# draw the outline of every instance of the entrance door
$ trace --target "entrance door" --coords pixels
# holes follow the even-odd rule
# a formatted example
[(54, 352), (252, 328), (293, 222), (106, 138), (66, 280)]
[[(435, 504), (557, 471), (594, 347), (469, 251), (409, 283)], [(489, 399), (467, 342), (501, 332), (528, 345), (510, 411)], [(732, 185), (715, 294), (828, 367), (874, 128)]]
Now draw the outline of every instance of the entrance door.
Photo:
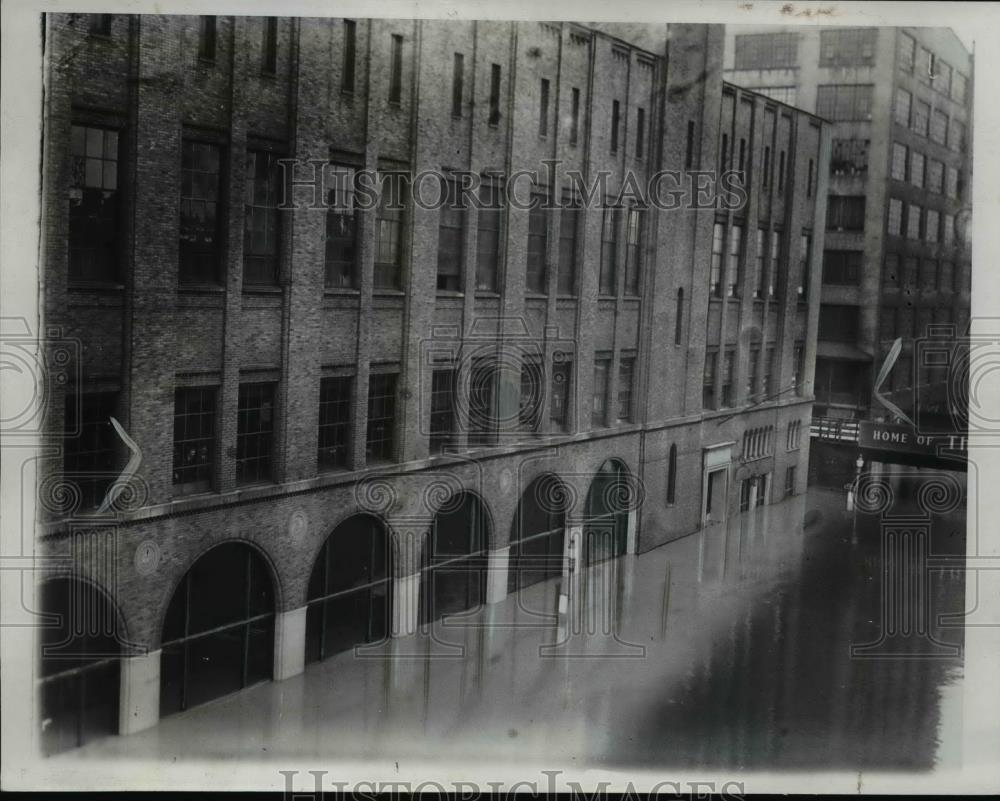
[(726, 502), (727, 494), (726, 490), (727, 472), (725, 467), (708, 471), (706, 487), (704, 515), (706, 524), (724, 521), (726, 516)]

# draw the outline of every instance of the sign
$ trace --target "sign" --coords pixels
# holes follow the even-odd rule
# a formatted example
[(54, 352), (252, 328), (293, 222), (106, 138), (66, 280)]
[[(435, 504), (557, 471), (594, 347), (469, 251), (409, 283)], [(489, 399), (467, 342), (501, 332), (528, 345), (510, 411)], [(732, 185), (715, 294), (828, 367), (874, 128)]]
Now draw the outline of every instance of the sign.
[(967, 436), (961, 433), (947, 434), (927, 434), (921, 433), (911, 426), (860, 421), (858, 432), (858, 444), (863, 449), (886, 451), (929, 457), (949, 456), (953, 458), (967, 458)]

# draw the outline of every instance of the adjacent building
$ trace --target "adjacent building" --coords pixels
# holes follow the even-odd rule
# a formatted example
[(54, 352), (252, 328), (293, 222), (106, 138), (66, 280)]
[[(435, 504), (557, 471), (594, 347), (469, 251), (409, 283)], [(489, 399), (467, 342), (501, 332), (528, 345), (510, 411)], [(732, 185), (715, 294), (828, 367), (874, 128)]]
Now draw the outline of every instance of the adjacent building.
[[(43, 241), (44, 315), (52, 352), (65, 353), (65, 382), (53, 381), (47, 399), (53, 450), (41, 473), (41, 550), (51, 567), (41, 588), (42, 608), (63, 613), (64, 626), (47, 629), (38, 679), (43, 747), (54, 752), (106, 733), (139, 731), (169, 715), (260, 681), (285, 679), (335, 652), (408, 634), (448, 613), (495, 602), (533, 582), (552, 578), (568, 596), (589, 563), (651, 548), (750, 509), (804, 491), (829, 170), (829, 129), (814, 115), (722, 82), (723, 30), (720, 26), (601, 27), (540, 23), (59, 14), (47, 16)], [(629, 185), (677, 192), (677, 208), (662, 208)], [(443, 206), (420, 200), (440, 193), (451, 201)]]
[(922, 357), (925, 351), (947, 353), (967, 330), (970, 308), (971, 249), (968, 238), (970, 214), (973, 57), (949, 28), (766, 27), (729, 25), (726, 36), (725, 73), (728, 80), (815, 113), (831, 123), (832, 136), (815, 387), (814, 430), (825, 442), (813, 450), (815, 480), (839, 482), (853, 471), (858, 420), (894, 420), (896, 415), (873, 397), (874, 384), (896, 338), (902, 339), (902, 352), (878, 391), (924, 430), (952, 430), (962, 422), (951, 419), (956, 398), (949, 396), (947, 360)]

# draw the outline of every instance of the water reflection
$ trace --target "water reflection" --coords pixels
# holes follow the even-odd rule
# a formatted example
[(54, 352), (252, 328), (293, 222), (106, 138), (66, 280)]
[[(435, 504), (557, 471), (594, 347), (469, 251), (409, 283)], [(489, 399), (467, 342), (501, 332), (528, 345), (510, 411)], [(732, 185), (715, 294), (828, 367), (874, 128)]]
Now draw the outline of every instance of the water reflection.
[[(178, 759), (236, 754), (252, 759), (316, 755), (328, 758), (488, 759), (521, 763), (752, 768), (916, 768), (933, 766), (938, 748), (942, 693), (960, 703), (960, 658), (851, 658), (850, 646), (878, 641), (882, 631), (882, 522), (886, 515), (847, 514), (842, 493), (820, 491), (749, 511), (639, 557), (625, 556), (594, 564), (576, 578), (539, 581), (498, 604), (434, 622), (421, 635), (382, 643), (359, 654), (338, 654), (287, 681), (266, 685), (165, 720), (151, 732), (97, 742), (59, 758), (122, 754)], [(956, 570), (932, 571), (926, 590), (930, 633), (942, 643), (961, 643), (961, 629), (937, 626), (936, 615), (963, 609), (963, 574)], [(929, 553), (964, 553), (962, 512), (958, 510), (931, 518)], [(921, 653), (922, 640), (909, 639), (910, 655)]]

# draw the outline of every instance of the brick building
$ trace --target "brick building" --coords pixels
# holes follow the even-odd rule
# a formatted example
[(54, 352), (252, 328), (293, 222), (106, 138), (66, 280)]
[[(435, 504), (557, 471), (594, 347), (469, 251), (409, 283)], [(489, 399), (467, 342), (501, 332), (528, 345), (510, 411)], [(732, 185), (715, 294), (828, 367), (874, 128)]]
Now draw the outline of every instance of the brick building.
[[(65, 444), (41, 480), (41, 548), (54, 565), (41, 601), (92, 634), (74, 638), (52, 628), (39, 680), (44, 748), (54, 752), (107, 732), (137, 732), (166, 715), (263, 680), (288, 678), (309, 662), (357, 644), (406, 635), (443, 614), (495, 601), (535, 580), (571, 578), (601, 558), (640, 552), (805, 488), (811, 396), (829, 153), (827, 128), (809, 114), (722, 82), (723, 31), (720, 26), (583, 27), (575, 24), (59, 14), (46, 17), (47, 76), (44, 187), (44, 313), (48, 330), (76, 348), (68, 383), (50, 388), (50, 428)], [(718, 199), (665, 211), (618, 195), (631, 178), (641, 186), (662, 169), (712, 184), (716, 169), (736, 170), (747, 202), (732, 210)], [(609, 175), (605, 196), (584, 204), (572, 172)], [(429, 170), (432, 185), (463, 202), (428, 209), (413, 199)], [(556, 159), (554, 171), (515, 185), (506, 179)], [(503, 192), (511, 187), (548, 204), (523, 209)], [(478, 176), (473, 202), (459, 189), (460, 170)], [(385, 189), (365, 208), (365, 174)], [(135, 477), (117, 480), (128, 462)]]
[(971, 208), (973, 58), (952, 30), (940, 28), (885, 28), (729, 26), (726, 36), (725, 75), (731, 81), (811, 111), (829, 121), (833, 130), (815, 388), (817, 429), (832, 439), (813, 451), (815, 478), (839, 481), (845, 472), (852, 473), (856, 448), (838, 443), (856, 438), (856, 419), (890, 420), (893, 416), (872, 395), (874, 381), (895, 339), (903, 339), (903, 349), (880, 394), (929, 431), (954, 429), (946, 384), (947, 366), (922, 363), (916, 341), (922, 338), (948, 343), (966, 332), (970, 311), (971, 249), (967, 237)]

